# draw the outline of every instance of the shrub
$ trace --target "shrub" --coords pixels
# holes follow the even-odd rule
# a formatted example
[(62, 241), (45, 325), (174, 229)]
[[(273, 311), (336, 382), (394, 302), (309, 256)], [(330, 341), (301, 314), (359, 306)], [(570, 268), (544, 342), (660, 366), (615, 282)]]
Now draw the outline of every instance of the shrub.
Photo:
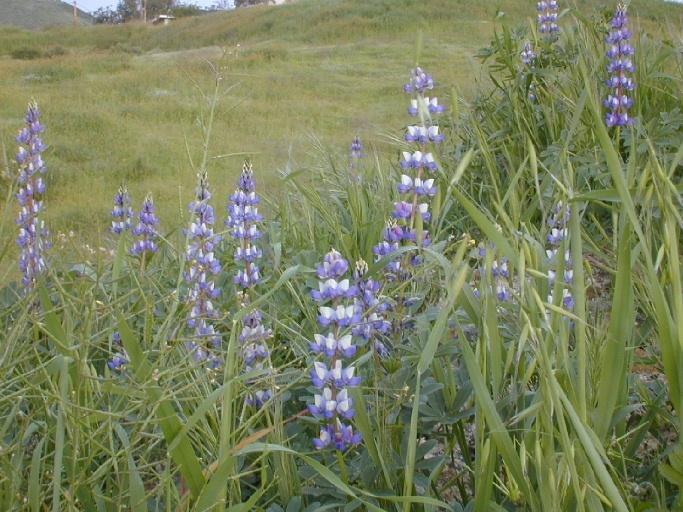
[(43, 53), (39, 50), (35, 48), (31, 47), (22, 47), (16, 49), (11, 52), (12, 59), (19, 60), (33, 60), (38, 59), (43, 57)]

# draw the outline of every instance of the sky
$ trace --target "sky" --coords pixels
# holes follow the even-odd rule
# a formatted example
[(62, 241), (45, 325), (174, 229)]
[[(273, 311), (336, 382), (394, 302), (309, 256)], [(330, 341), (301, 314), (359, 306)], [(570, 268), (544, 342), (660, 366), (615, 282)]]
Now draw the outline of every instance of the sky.
[[(118, 0), (76, 0), (78, 7), (87, 12), (92, 12), (101, 7), (105, 7), (109, 6), (116, 7)], [(201, 7), (210, 7), (214, 2), (214, 0), (184, 0), (179, 3), (198, 5)], [(71, 5), (74, 0), (62, 0)]]

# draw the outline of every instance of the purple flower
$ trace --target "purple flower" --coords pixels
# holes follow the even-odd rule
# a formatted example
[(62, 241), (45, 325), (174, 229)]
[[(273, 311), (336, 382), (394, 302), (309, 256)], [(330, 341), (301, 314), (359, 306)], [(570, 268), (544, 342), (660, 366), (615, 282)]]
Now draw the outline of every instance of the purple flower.
[[(315, 361), (312, 368), (309, 372), (312, 385), (323, 390), (314, 396), (314, 403), (308, 405), (309, 412), (315, 416), (321, 417), (328, 424), (321, 428), (321, 437), (312, 440), (317, 449), (323, 449), (331, 445), (340, 450), (353, 443), (333, 441), (342, 433), (338, 417), (349, 419), (354, 416), (353, 401), (348, 395), (347, 386), (358, 386), (361, 378), (354, 375), (355, 371), (354, 367), (344, 366), (343, 359), (353, 357), (356, 352), (356, 346), (353, 342), (354, 327), (361, 321), (362, 307), (358, 304), (356, 296), (360, 289), (360, 285), (350, 284), (349, 279), (342, 278), (348, 269), (348, 262), (337, 250), (333, 249), (324, 256), (322, 265), (318, 267), (317, 272), (320, 279), (318, 290), (312, 290), (311, 294), (314, 300), (319, 301), (331, 300), (331, 306), (319, 306), (318, 324), (328, 329), (327, 334), (315, 333), (313, 341), (309, 341), (309, 348), (313, 354), (324, 356), (331, 359), (329, 366), (323, 361)], [(345, 332), (347, 327), (352, 333)]]
[(143, 203), (138, 216), (139, 220), (136, 226), (132, 231), (133, 235), (138, 237), (130, 251), (132, 255), (145, 253), (146, 251), (153, 252), (157, 251), (158, 247), (155, 241), (157, 235), (156, 226), (160, 220), (155, 216), (153, 198), (150, 192), (146, 197)]
[(553, 227), (564, 228), (569, 221), (571, 212), (571, 208), (569, 204), (565, 206), (562, 201), (559, 201), (553, 210), (553, 214), (548, 218), (548, 224), (551, 228)]
[(340, 253), (333, 249), (323, 258), (323, 264), (316, 269), (319, 279), (338, 278), (344, 275), (348, 268), (348, 261), (344, 259)]
[(122, 371), (129, 362), (129, 359), (125, 349), (123, 349), (119, 331), (114, 331), (112, 338), (112, 345), (116, 347), (117, 351), (111, 359), (107, 362), (107, 366), (114, 371)]
[[(261, 273), (257, 262), (262, 256), (262, 250), (253, 244), (261, 235), (258, 224), (264, 217), (258, 213), (259, 196), (255, 192), (256, 185), (251, 161), (245, 159), (237, 184), (238, 188), (229, 197), (228, 211), (230, 217), (224, 222), (230, 234), (237, 242), (238, 246), (234, 252), (234, 260), (239, 263), (243, 262), (244, 267), (238, 269), (233, 277), (233, 281), (237, 287), (242, 288), (237, 295), (242, 307), (247, 306), (255, 292), (255, 286), (262, 281)], [(258, 386), (263, 386), (262, 380), (271, 375), (270, 362), (270, 351), (268, 342), (273, 336), (272, 330), (263, 327), (261, 310), (253, 309), (242, 317), (242, 328), (239, 338), (242, 358), (245, 364), (244, 371), (248, 373), (256, 373), (259, 378), (255, 377), (248, 379), (248, 383), (254, 388), (247, 394), (246, 403), (259, 408), (273, 396), (272, 389), (258, 389)]]
[(220, 293), (220, 288), (215, 287), (214, 278), (221, 270), (220, 264), (214, 253), (214, 247), (222, 238), (215, 234), (213, 227), (215, 220), (213, 209), (209, 203), (211, 196), (206, 169), (197, 174), (197, 185), (195, 191), (195, 200), (189, 204), (189, 210), (193, 215), (189, 229), (185, 230), (188, 240), (186, 251), (187, 267), (184, 274), (188, 289), (185, 299), (190, 308), (186, 323), (194, 332), (191, 340), (186, 345), (196, 360), (201, 361), (208, 360), (213, 367), (219, 364), (218, 360), (211, 350), (221, 343), (221, 334), (214, 327), (213, 320), (219, 315), (212, 302)]
[(360, 166), (359, 161), (364, 157), (363, 148), (360, 139), (357, 134), (352, 141), (351, 145), (349, 147), (350, 151), (349, 156), (349, 162), (348, 166), (350, 169), (355, 168)]
[(409, 93), (416, 92), (421, 94), (428, 90), (433, 88), (434, 84), (431, 75), (423, 71), (421, 67), (417, 67), (411, 71), (409, 83), (404, 85), (404, 90)]
[(40, 113), (36, 101), (30, 101), (25, 118), (26, 127), (22, 128), (15, 138), (21, 145), (16, 156), (19, 171), (18, 178), (19, 188), (15, 196), (21, 208), (16, 221), (19, 227), (19, 234), (17, 238), (17, 244), (20, 249), (18, 264), (22, 275), (22, 283), (26, 291), (35, 286), (40, 276), (46, 269), (46, 263), (42, 252), (50, 246), (50, 234), (40, 217), (44, 209), (43, 200), (45, 189), (45, 183), (41, 175), (45, 173), (46, 169), (40, 153), (46, 148), (39, 135), (46, 129), (40, 121)]
[(351, 426), (342, 423), (338, 418), (334, 424), (330, 423), (321, 428), (319, 437), (313, 440), (314, 446), (318, 449), (324, 449), (331, 446), (338, 450), (345, 450), (348, 446), (358, 444), (362, 439), (360, 433), (354, 434)]
[(112, 359), (107, 362), (107, 366), (114, 371), (119, 371), (123, 370), (125, 366), (129, 363), (127, 356), (124, 351), (123, 353), (118, 353), (113, 356)]
[(611, 21), (611, 30), (606, 38), (608, 45), (606, 55), (610, 60), (605, 69), (610, 73), (605, 83), (613, 90), (602, 103), (610, 110), (606, 113), (605, 121), (608, 127), (630, 125), (634, 120), (628, 115), (628, 109), (634, 104), (632, 99), (625, 92), (634, 90), (635, 85), (628, 74), (635, 72), (635, 66), (629, 56), (635, 53), (635, 48), (630, 44), (629, 39), (632, 34), (631, 30), (627, 28), (628, 19), (626, 5), (619, 4)]
[(532, 67), (536, 56), (534, 52), (530, 41), (526, 40), (524, 43), (520, 58), (522, 62), (525, 66)]
[(558, 5), (556, 0), (543, 1), (543, 0), (537, 3), (537, 10), (539, 13), (537, 16), (538, 29), (540, 33), (545, 34), (548, 41), (554, 41), (558, 38), (553, 34), (558, 31), (558, 27), (556, 23), (558, 15), (557, 14)]
[(311, 294), (315, 301), (322, 301), (328, 299), (334, 299), (338, 297), (352, 298), (355, 294), (355, 287), (349, 284), (349, 280), (345, 279), (338, 282), (334, 279), (330, 279), (319, 283), (319, 290), (312, 290)]
[(262, 257), (262, 251), (251, 243), (260, 238), (261, 234), (257, 224), (263, 217), (258, 212), (259, 197), (255, 192), (255, 182), (252, 165), (249, 160), (245, 160), (242, 171), (238, 179), (238, 189), (230, 195), (228, 205), (229, 217), (224, 223), (229, 229), (229, 234), (240, 243), (234, 254), (235, 261), (244, 261), (244, 268), (238, 270), (233, 278), (234, 283), (243, 288), (248, 289), (261, 282), (260, 269), (256, 261)]
[(114, 207), (111, 211), (110, 214), (113, 219), (110, 229), (111, 233), (120, 234), (132, 227), (132, 217), (134, 216), (134, 212), (131, 207), (131, 200), (127, 188), (122, 184), (119, 188), (117, 193), (114, 198)]
[(552, 244), (559, 244), (568, 234), (568, 228), (560, 229), (553, 228), (547, 237), (548, 241)]

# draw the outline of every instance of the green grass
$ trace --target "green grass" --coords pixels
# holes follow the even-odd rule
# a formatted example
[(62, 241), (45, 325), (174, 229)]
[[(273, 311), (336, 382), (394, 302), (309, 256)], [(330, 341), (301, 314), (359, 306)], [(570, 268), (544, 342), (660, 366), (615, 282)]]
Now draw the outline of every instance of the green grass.
[[(61, 25), (73, 26), (73, 5), (62, 1), (50, 0), (0, 0), (0, 25), (5, 26), (13, 26), (31, 30)], [(92, 25), (93, 20), (90, 14), (79, 10), (79, 25), (83, 26)]]
[[(404, 108), (400, 83), (413, 60), (413, 41), (416, 28), (425, 30), (423, 64), (439, 77), (436, 93), (443, 98), (454, 87), (467, 97), (481, 71), (472, 55), (490, 40), (497, 3), (435, 0), (402, 2), (305, 1), (278, 7), (259, 7), (178, 20), (170, 28), (137, 25), (51, 28), (36, 32), (0, 29), (0, 54), (31, 46), (45, 53), (59, 45), (68, 55), (29, 61), (0, 60), (0, 128), (3, 140), (12, 154), (12, 137), (18, 126), (27, 100), (34, 97), (41, 106), (48, 129), (46, 158), (50, 174), (50, 222), (56, 231), (76, 230), (90, 243), (107, 221), (107, 203), (121, 179), (132, 182), (139, 191), (134, 199), (137, 203), (148, 189), (158, 196), (165, 227), (175, 226), (180, 219), (179, 207), (192, 191), (194, 172), (185, 148), (195, 152), (202, 134), (195, 121), (203, 107), (199, 91), (210, 89), (213, 72), (205, 60), (219, 66), (227, 84), (235, 85), (219, 110), (211, 154), (251, 153), (257, 172), (266, 181), (287, 164), (290, 153), (299, 164), (307, 166), (310, 135), (342, 153), (357, 131), (367, 143), (382, 145), (401, 130)], [(227, 198), (229, 183), (238, 170), (239, 158), (227, 158), (210, 162), (218, 197)], [(644, 2), (635, 6), (656, 18), (666, 19), (677, 7)], [(523, 1), (500, 5), (516, 22), (524, 20)], [(234, 54), (223, 59), (217, 44)]]
[[(605, 12), (596, 14), (588, 1), (567, 17), (558, 44), (541, 43), (526, 19), (534, 2), (500, 3), (511, 14), (491, 23), (497, 4), (431, 1), (420, 3), (303, 2), (278, 8), (251, 9), (179, 22), (172, 31), (137, 25), (37, 32), (36, 46), (64, 45), (68, 55), (30, 61), (2, 59), (0, 127), (9, 151), (29, 94), (39, 101), (47, 129), (48, 212), (54, 231), (75, 230), (75, 246), (56, 235), (45, 285), (23, 294), (10, 275), (0, 278), (0, 403), (0, 509), (163, 510), (265, 510), (269, 512), (331, 509), (430, 512), (434, 510), (633, 511), (674, 509), (682, 500), (681, 447), (671, 448), (683, 419), (681, 358), (683, 306), (680, 263), (683, 66), (679, 42), (666, 24), (681, 7), (633, 1), (631, 16), (637, 49), (632, 126), (618, 130), (604, 127)], [(330, 360), (308, 349), (314, 333), (328, 332), (318, 322), (316, 266), (332, 247), (352, 262), (365, 258), (389, 308), (380, 312), (393, 328), (381, 339), (391, 350), (383, 360), (360, 337), (354, 364), (363, 381), (353, 392), (363, 443), (341, 454), (311, 448), (320, 425), (304, 410), (313, 393), (308, 376), (314, 361)], [(186, 236), (175, 227), (185, 220), (197, 170), (207, 158), (218, 232), (222, 230), (227, 195), (233, 190), (244, 152), (253, 155), (261, 204), (264, 284), (243, 294), (232, 278), (240, 264), (231, 257), (239, 244), (226, 234), (214, 249), (223, 266), (215, 278), (220, 291), (214, 302), (222, 343), (214, 349), (224, 365), (208, 369), (188, 356), (185, 343), (196, 338), (187, 324)], [(400, 150), (419, 147), (403, 141), (408, 96), (401, 89), (413, 64), (415, 28), (425, 28), (420, 64), (436, 78), (436, 95), (451, 111), (435, 117), (446, 140), (439, 145), (424, 144), (439, 159), (435, 197), (427, 198), (431, 219), (419, 215), (400, 225), (429, 229), (432, 245), (420, 251), (405, 239), (396, 255), (408, 273), (389, 280), (372, 254), (397, 200), (419, 200), (397, 192)], [(164, 236), (160, 251), (143, 259), (129, 255), (130, 233), (116, 239), (107, 232), (111, 199), (121, 179), (126, 180), (137, 208), (146, 191), (153, 191)], [(268, 376), (242, 373), (239, 339), (245, 314), (256, 306), (271, 333)], [(15, 200), (9, 193), (2, 218), (3, 265), (14, 265)], [(559, 201), (572, 206), (562, 243), (550, 243), (548, 220)], [(358, 132), (366, 146), (362, 179), (349, 179), (347, 146)], [(243, 401), (258, 385), (273, 387), (275, 398), (263, 409), (248, 408)], [(525, 38), (534, 39), (539, 57), (533, 71), (518, 65), (519, 47)], [(220, 28), (240, 36), (226, 56), (207, 42)], [(124, 371), (109, 371), (117, 330), (130, 361)], [(547, 248), (571, 254), (573, 281), (549, 280), (550, 269), (563, 276), (565, 258), (548, 258)], [(3, 34), (8, 54), (28, 33), (12, 31)], [(487, 45), (484, 67), (471, 56)], [(494, 262), (509, 269), (509, 276), (492, 272)], [(563, 304), (562, 292), (572, 293), (574, 305)], [(451, 87), (461, 100), (452, 106)], [(538, 98), (529, 100), (530, 81)]]

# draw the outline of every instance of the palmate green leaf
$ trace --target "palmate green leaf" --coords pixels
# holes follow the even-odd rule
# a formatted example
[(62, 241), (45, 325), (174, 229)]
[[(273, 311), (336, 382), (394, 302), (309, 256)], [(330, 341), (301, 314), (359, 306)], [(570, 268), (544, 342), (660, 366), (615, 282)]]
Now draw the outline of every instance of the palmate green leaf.
[[(177, 447), (170, 451), (171, 455), (186, 483), (193, 497), (199, 496), (205, 484), (201, 466), (192, 445), (187, 437), (182, 437)], [(161, 392), (157, 387), (148, 386), (145, 390), (149, 401), (157, 406), (156, 414), (166, 442), (170, 445), (182, 430), (182, 423), (173, 406), (168, 400), (163, 400)], [(129, 357), (131, 365), (135, 371), (135, 375), (142, 383), (151, 372), (151, 368), (137, 339), (129, 327), (122, 312), (117, 311), (117, 328), (120, 334), (122, 343)]]

